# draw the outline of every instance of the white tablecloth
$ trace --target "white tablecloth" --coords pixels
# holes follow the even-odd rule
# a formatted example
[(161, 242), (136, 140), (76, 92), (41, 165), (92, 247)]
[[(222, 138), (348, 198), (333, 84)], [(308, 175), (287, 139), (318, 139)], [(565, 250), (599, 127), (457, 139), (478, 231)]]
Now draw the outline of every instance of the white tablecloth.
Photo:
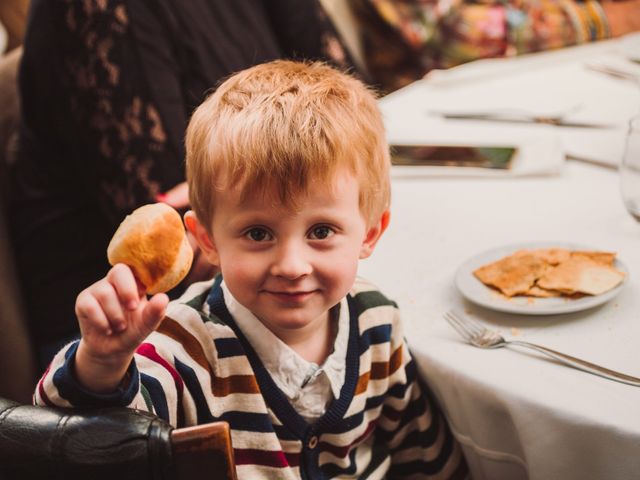
[[(435, 72), (428, 77), (386, 97), (381, 101), (391, 142), (410, 143), (417, 141), (442, 142), (465, 142), (479, 140), (501, 143), (513, 139), (519, 142), (526, 136), (533, 138), (554, 135), (562, 141), (566, 154), (616, 166), (622, 154), (628, 119), (640, 109), (640, 85), (632, 81), (617, 79), (589, 69), (590, 65), (615, 67), (629, 73), (640, 75), (640, 33), (620, 39), (583, 45), (576, 47), (506, 59), (487, 59), (462, 65), (453, 69)], [(612, 128), (589, 129), (564, 127), (557, 128), (546, 125), (498, 124), (480, 121), (445, 121), (435, 112), (513, 111), (544, 115), (565, 114), (566, 120), (606, 124)]]
[[(620, 195), (616, 170), (578, 163), (568, 163), (560, 175), (527, 178), (473, 179), (395, 176), (393, 180), (392, 222), (373, 256), (361, 263), (360, 274), (373, 281), (401, 305), (408, 340), (420, 368), (442, 404), (456, 436), (463, 445), (475, 479), (640, 479), (640, 389), (568, 368), (532, 352), (508, 349), (480, 350), (463, 343), (441, 314), (455, 306), (508, 336), (535, 342), (640, 378), (640, 227), (625, 210)], [(553, 241), (591, 245), (598, 249), (615, 251), (631, 272), (621, 295), (601, 307), (577, 313), (539, 317), (496, 313), (467, 303), (453, 285), (456, 268), (470, 256), (498, 246), (539, 241)], [(415, 119), (417, 115), (406, 110), (423, 108), (400, 91), (380, 102), (390, 127), (389, 136), (401, 135), (402, 118)], [(408, 87), (406, 95), (415, 95), (420, 87)]]

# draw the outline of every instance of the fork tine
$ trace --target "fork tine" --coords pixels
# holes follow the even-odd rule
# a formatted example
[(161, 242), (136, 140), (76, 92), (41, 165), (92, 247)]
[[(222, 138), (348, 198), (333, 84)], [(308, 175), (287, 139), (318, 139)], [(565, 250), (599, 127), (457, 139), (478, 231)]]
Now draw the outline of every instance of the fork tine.
[(449, 323), (464, 340), (469, 341), (470, 341), (470, 337), (469, 333), (465, 330), (464, 330), (458, 325), (457, 321), (447, 314), (448, 313), (447, 311), (444, 315), (445, 320)]
[(456, 320), (456, 323), (467, 332), (467, 336), (470, 338), (476, 337), (475, 338), (479, 337), (484, 334), (486, 330), (482, 324), (463, 314), (454, 310), (450, 310), (448, 313), (451, 318)]
[(484, 333), (486, 329), (481, 323), (468, 316), (456, 311), (452, 310), (450, 315), (457, 317), (460, 323), (464, 324), (472, 333), (474, 335), (478, 336)]
[(474, 333), (470, 330), (467, 327), (463, 322), (461, 322), (459, 318), (450, 311), (444, 313), (444, 317), (448, 322), (464, 339), (469, 340), (474, 336)]
[(443, 315), (446, 321), (457, 331), (459, 335), (466, 339), (467, 339), (468, 335), (465, 331), (464, 331), (458, 326), (456, 321), (450, 316), (449, 312), (445, 312)]

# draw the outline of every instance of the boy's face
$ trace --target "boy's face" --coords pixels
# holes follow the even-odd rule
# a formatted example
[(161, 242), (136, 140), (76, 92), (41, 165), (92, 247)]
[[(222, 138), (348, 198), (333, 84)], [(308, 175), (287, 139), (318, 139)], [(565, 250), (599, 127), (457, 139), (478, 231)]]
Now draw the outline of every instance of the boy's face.
[(296, 210), (280, 204), (276, 192), (268, 192), (266, 197), (251, 195), (242, 203), (237, 187), (216, 195), (216, 204), (210, 238), (200, 225), (196, 236), (211, 262), (219, 266), (229, 290), (239, 302), (250, 310), (272, 331), (281, 338), (286, 339), (288, 330), (310, 328), (328, 319), (328, 310), (339, 302), (353, 286), (359, 259), (368, 257), (386, 226), (388, 213), (374, 226), (368, 228), (359, 207), (359, 187), (356, 178), (348, 172), (338, 172), (334, 181), (326, 185), (313, 184), (314, 190), (301, 200)]

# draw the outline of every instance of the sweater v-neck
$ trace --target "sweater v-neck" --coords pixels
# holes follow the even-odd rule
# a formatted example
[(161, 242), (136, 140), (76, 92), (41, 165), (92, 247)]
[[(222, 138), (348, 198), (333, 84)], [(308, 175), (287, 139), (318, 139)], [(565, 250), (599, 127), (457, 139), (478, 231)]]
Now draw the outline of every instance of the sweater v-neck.
[(342, 420), (354, 396), (359, 376), (359, 353), (358, 342), (359, 336), (358, 317), (353, 298), (347, 294), (347, 303), (349, 311), (349, 335), (346, 358), (345, 381), (340, 391), (340, 397), (331, 402), (326, 411), (313, 425), (309, 424), (292, 406), (285, 395), (276, 384), (260, 360), (255, 350), (246, 338), (229, 312), (226, 306), (219, 276), (214, 283), (206, 300), (210, 310), (210, 314), (218, 318), (232, 329), (241, 344), (253, 370), (258, 384), (266, 404), (288, 430), (303, 441), (312, 435), (317, 435), (329, 430), (335, 425)]

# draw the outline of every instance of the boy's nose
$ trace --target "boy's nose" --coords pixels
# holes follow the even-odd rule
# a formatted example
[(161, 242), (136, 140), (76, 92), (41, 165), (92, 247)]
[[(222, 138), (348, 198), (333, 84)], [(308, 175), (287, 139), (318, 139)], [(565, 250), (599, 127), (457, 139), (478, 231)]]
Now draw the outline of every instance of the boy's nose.
[(304, 246), (296, 245), (289, 243), (277, 248), (277, 252), (271, 268), (271, 274), (291, 280), (310, 274), (312, 270), (311, 265), (304, 252)]

